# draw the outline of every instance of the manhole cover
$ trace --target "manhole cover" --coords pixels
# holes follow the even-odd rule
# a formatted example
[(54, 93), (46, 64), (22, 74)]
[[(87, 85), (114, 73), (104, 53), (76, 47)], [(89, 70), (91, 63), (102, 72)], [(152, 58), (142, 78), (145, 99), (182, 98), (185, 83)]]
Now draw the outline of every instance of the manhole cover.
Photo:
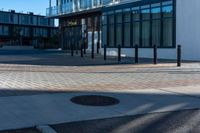
[(72, 98), (71, 101), (76, 104), (91, 106), (107, 106), (114, 105), (119, 103), (119, 100), (115, 98), (106, 96), (94, 95), (84, 95), (82, 96), (77, 96)]

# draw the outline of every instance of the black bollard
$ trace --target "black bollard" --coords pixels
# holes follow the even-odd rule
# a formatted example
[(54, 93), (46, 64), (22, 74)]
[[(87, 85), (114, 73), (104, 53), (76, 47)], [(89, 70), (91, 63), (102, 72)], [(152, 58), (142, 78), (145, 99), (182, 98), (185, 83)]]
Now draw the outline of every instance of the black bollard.
[(99, 54), (99, 42), (97, 42), (97, 54)]
[(86, 54), (86, 41), (85, 40), (83, 41), (84, 47), (84, 54)]
[(178, 45), (177, 50), (177, 66), (180, 67), (181, 67), (181, 45)]
[(104, 45), (104, 60), (106, 60), (107, 56), (106, 49), (106, 45)]
[(154, 64), (157, 64), (157, 46), (155, 44), (153, 47), (154, 58), (153, 62), (154, 60)]
[(91, 52), (92, 56), (91, 54), (92, 59), (94, 59), (94, 46), (92, 44), (92, 54)]
[(135, 45), (135, 63), (138, 63), (138, 45)]
[(118, 61), (121, 61), (121, 45), (118, 45)]
[(81, 44), (81, 57), (83, 57), (83, 44)]

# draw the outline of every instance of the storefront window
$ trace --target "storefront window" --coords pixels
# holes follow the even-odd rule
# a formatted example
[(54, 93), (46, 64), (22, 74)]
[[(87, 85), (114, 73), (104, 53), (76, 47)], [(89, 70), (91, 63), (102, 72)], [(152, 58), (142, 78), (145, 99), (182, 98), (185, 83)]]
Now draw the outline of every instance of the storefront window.
[(114, 47), (114, 25), (109, 25), (109, 45), (110, 47)]
[(160, 20), (153, 20), (152, 23), (152, 45), (155, 45), (160, 46), (160, 41), (161, 35), (160, 37), (161, 32), (160, 28), (161, 30), (161, 27)]
[(151, 9), (152, 19), (159, 19), (161, 16), (161, 9), (160, 4), (156, 4), (152, 5)]
[(140, 12), (139, 7), (134, 7), (136, 8), (132, 8), (132, 15), (133, 21), (139, 21), (140, 19)]
[(140, 43), (140, 22), (133, 22), (133, 43), (134, 47), (135, 45), (139, 45)]
[[(173, 42), (174, 38), (173, 37), (174, 31), (173, 27), (174, 23), (173, 12), (174, 14), (173, 7), (173, 0), (170, 0), (162, 2), (162, 1), (155, 3), (138, 6), (138, 4), (133, 7), (127, 4), (127, 5), (120, 7), (119, 5), (117, 10), (113, 11), (113, 7), (109, 12), (104, 12), (108, 15), (108, 17), (104, 16), (103, 19), (102, 25), (103, 31), (103, 37), (104, 43), (108, 42), (108, 46), (113, 47), (115, 47), (119, 45), (119, 43), (123, 47), (128, 47), (135, 46), (136, 44), (146, 48), (151, 47), (156, 44), (159, 47), (173, 47)], [(106, 42), (104, 38), (108, 39)], [(123, 8), (121, 7), (126, 7), (127, 8)], [(141, 4), (143, 4), (142, 1)], [(162, 15), (161, 13), (162, 10)]]
[(149, 5), (147, 6), (142, 6), (141, 9), (142, 16), (142, 20), (149, 20), (150, 18), (150, 6)]
[(150, 21), (143, 21), (142, 24), (142, 46), (145, 47), (149, 47), (150, 45), (150, 41), (149, 43), (150, 37)]
[(172, 31), (173, 27), (172, 29), (173, 24), (172, 19), (167, 19), (163, 20), (163, 46), (166, 47), (172, 47), (173, 41), (172, 42), (173, 33), (173, 29)]

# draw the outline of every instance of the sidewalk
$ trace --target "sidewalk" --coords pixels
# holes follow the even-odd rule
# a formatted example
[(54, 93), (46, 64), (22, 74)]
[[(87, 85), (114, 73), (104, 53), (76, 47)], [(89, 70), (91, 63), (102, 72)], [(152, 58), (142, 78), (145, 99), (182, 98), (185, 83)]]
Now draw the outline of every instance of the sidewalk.
[[(99, 92), (77, 93), (69, 93), (51, 94), (24, 96), (1, 97), (0, 100), (0, 130), (13, 129), (25, 128), (29, 127), (33, 127), (37, 125), (45, 125), (49, 124), (52, 125), (61, 123), (78, 121), (98, 119), (115, 117), (120, 116), (125, 116), (143, 114), (161, 112), (166, 112), (182, 110), (191, 109), (200, 109), (200, 92), (191, 86), (191, 87), (183, 89), (186, 91), (190, 91), (192, 88), (194, 92), (186, 95), (175, 92), (173, 88), (169, 88), (170, 92), (164, 90), (158, 89), (132, 90), (121, 92)], [(116, 97), (121, 103), (113, 106), (101, 107), (94, 107), (78, 105), (74, 104), (69, 100), (74, 96), (85, 95), (88, 94), (95, 94)]]

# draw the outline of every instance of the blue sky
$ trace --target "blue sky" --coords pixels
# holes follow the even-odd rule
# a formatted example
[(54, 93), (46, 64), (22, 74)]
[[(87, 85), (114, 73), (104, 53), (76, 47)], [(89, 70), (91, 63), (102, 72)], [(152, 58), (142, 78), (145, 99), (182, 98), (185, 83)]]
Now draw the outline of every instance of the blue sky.
[(38, 14), (45, 15), (46, 13), (46, 8), (47, 8), (49, 4), (49, 0), (0, 0), (0, 10), (4, 9), (2, 10), (6, 11), (5, 10), (13, 9), (17, 11), (15, 12), (19, 12), (23, 11), (24, 13), (29, 12), (35, 12), (33, 13)]

